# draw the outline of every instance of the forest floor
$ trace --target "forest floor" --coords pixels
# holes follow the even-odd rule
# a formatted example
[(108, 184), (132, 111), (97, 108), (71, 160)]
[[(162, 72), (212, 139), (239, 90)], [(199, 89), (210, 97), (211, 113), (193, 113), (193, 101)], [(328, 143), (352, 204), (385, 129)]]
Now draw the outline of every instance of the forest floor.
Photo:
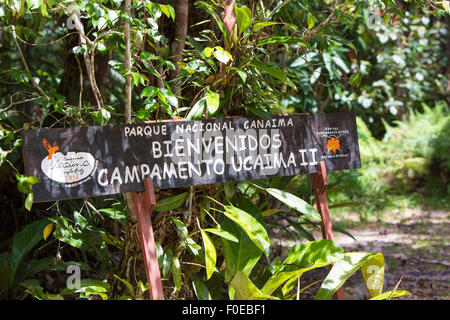
[[(380, 252), (384, 255), (386, 263), (384, 287), (383, 292), (392, 290), (403, 275), (403, 277), (398, 289), (411, 291), (411, 295), (400, 297), (395, 299), (422, 300), (450, 300), (450, 212), (446, 211), (420, 208), (406, 208), (392, 211), (380, 221), (371, 221), (361, 224), (357, 213), (340, 213), (332, 218), (334, 224), (345, 228), (355, 237), (356, 241), (344, 234), (335, 232), (335, 241), (344, 248), (346, 252), (356, 251), (375, 252)], [(344, 284), (346, 294), (348, 299), (369, 299), (369, 294), (359, 270)], [(325, 278), (328, 271), (325, 267), (305, 273), (301, 278), (303, 288), (314, 281)], [(312, 299), (320, 284), (316, 284), (308, 289), (300, 299)], [(320, 233), (316, 233), (316, 239), (320, 239)]]

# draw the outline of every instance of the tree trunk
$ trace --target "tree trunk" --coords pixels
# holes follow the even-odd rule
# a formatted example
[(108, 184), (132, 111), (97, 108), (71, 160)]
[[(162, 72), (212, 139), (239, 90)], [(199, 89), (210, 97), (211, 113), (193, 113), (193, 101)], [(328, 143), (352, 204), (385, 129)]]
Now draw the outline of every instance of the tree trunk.
[(175, 0), (175, 10), (176, 14), (175, 23), (175, 36), (174, 40), (171, 46), (172, 62), (176, 68), (171, 72), (170, 79), (176, 82), (172, 85), (172, 92), (179, 95), (182, 87), (175, 80), (180, 72), (178, 62), (182, 62), (182, 53), (184, 49), (186, 39), (188, 23), (188, 14), (189, 0)]

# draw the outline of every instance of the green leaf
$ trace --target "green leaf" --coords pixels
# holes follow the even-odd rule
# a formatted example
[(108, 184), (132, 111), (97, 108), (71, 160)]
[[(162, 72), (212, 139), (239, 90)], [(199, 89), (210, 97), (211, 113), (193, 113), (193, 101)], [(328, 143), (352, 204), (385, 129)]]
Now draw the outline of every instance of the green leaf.
[(203, 229), (204, 231), (215, 234), (225, 239), (229, 240), (233, 242), (238, 242), (238, 239), (232, 234), (224, 230), (215, 228), (206, 228), (208, 229)]
[(249, 25), (250, 25), (252, 17), (252, 13), (250, 9), (249, 8), (245, 6), (239, 7), (235, 4), (235, 12), (238, 29), (240, 34), (247, 30)]
[(193, 288), (198, 300), (212, 300), (209, 290), (203, 282), (199, 280), (193, 280), (192, 282)]
[(254, 21), (253, 30), (253, 31), (257, 31), (265, 27), (275, 25), (282, 25), (286, 26), (292, 30), (294, 31), (298, 31), (298, 27), (295, 24), (283, 22), (265, 21)]
[(247, 73), (244, 71), (238, 68), (229, 66), (226, 66), (226, 71), (232, 70), (236, 72), (236, 74), (237, 72), (239, 76), (242, 80), (244, 84), (245, 83), (247, 78)]
[(391, 300), (394, 295), (394, 294), (396, 291), (403, 278), (403, 273), (399, 280), (390, 294), (387, 298), (387, 300)]
[[(285, 282), (289, 281), (293, 282), (305, 272), (309, 270), (326, 266), (341, 260), (344, 256), (344, 250), (338, 245), (332, 241), (328, 240), (319, 240), (315, 241), (311, 241), (303, 244), (298, 244), (291, 248), (287, 257), (283, 263), (274, 271), (274, 275), (267, 281), (261, 291), (266, 294), (271, 294), (280, 286)], [(287, 294), (287, 288), (283, 289), (284, 294)]]
[(203, 241), (204, 248), (205, 254), (205, 263), (207, 276), (207, 280), (210, 279), (214, 272), (216, 263), (216, 250), (213, 242), (206, 232), (205, 231), (201, 229), (201, 233)]
[(307, 18), (308, 29), (312, 29), (314, 26), (316, 22), (316, 18), (310, 13), (308, 11)]
[(313, 207), (303, 200), (292, 194), (286, 191), (281, 190), (272, 188), (265, 189), (268, 193), (282, 202), (293, 209), (304, 214), (308, 218), (317, 220), (321, 220), (319, 213)]
[(181, 239), (186, 239), (188, 236), (188, 232), (187, 228), (184, 223), (180, 220), (174, 217), (172, 217), (172, 221), (173, 221), (176, 227), (178, 235)]
[(130, 282), (124, 279), (123, 279), (115, 274), (114, 273), (114, 277), (121, 281), (127, 288), (131, 295), (131, 296), (135, 297), (135, 292), (133, 288), (133, 287)]
[(27, 196), (25, 202), (25, 208), (29, 211), (31, 210), (34, 198), (33, 192), (29, 192)]
[(376, 255), (375, 253), (355, 252), (351, 252), (345, 254), (343, 259), (337, 262), (333, 267), (323, 282), (316, 295), (315, 300), (329, 300), (332, 296), (344, 283), (348, 278), (358, 270), (361, 266), (372, 258)]
[(201, 118), (205, 111), (206, 103), (206, 99), (203, 97), (192, 107), (190, 111), (186, 117), (186, 120), (196, 120), (201, 119)]
[(102, 293), (109, 292), (110, 288), (109, 284), (100, 280), (94, 279), (83, 279), (83, 277), (80, 281), (80, 287), (78, 290), (77, 288), (71, 289), (66, 288), (62, 290), (61, 295), (71, 294), (75, 292), (80, 292), (84, 293), (89, 296), (89, 295)]
[(395, 290), (391, 291), (385, 292), (381, 294), (371, 298), (368, 300), (387, 300), (390, 298), (402, 296), (412, 294), (408, 291), (404, 290)]
[(278, 298), (265, 294), (258, 289), (248, 277), (244, 272), (240, 271), (236, 273), (236, 274), (230, 284), (234, 288), (235, 292), (234, 299), (237, 300), (247, 300), (266, 299), (279, 300)]
[(267, 22), (258, 22), (253, 25), (253, 31), (257, 31), (265, 27), (275, 25), (280, 24), (282, 23), (269, 21)]
[(357, 52), (357, 50), (353, 43), (351, 41), (336, 35), (326, 35), (326, 39), (332, 42), (337, 43), (340, 45), (344, 44), (351, 48), (356, 54)]
[(238, 224), (246, 233), (258, 248), (268, 256), (269, 254), (270, 241), (266, 229), (255, 218), (246, 212), (236, 207), (228, 205), (229, 206), (224, 206), (225, 210), (224, 214), (229, 218)]
[(164, 257), (164, 253), (161, 244), (157, 241), (155, 241), (156, 250), (158, 262), (158, 263), (161, 267), (163, 262)]
[(355, 85), (358, 89), (361, 83), (362, 77), (361, 73), (357, 72), (359, 73), (354, 74), (350, 77), (349, 84), (351, 85)]
[(298, 37), (288, 36), (274, 36), (258, 41), (257, 46), (261, 46), (269, 44), (299, 44), (305, 46), (309, 48), (310, 46), (307, 42)]
[(18, 233), (14, 237), (12, 243), (11, 255), (10, 262), (11, 272), (10, 283), (10, 287), (12, 286), (17, 271), (20, 265), (25, 257), (30, 251), (39, 241), (43, 239), (43, 231), (45, 227), (50, 221), (46, 219), (42, 219), (31, 223), (27, 225)]
[(296, 85), (288, 78), (287, 73), (280, 69), (275, 67), (272, 67), (262, 62), (254, 60), (252, 60), (249, 64), (264, 71), (273, 77), (281, 81), (295, 90), (297, 90)]
[(311, 85), (315, 83), (319, 78), (321, 74), (321, 69), (323, 68), (319, 67), (318, 68), (314, 70), (313, 74), (311, 75), (310, 82)]
[(175, 12), (174, 8), (170, 5), (164, 5), (160, 4), (159, 6), (162, 12), (169, 18), (172, 18), (175, 22)]
[(180, 206), (184, 204), (187, 198), (189, 193), (187, 192), (174, 196), (166, 198), (157, 202), (154, 209), (155, 212), (165, 212), (179, 208)]
[(269, 113), (268, 113), (260, 108), (256, 107), (248, 106), (244, 106), (244, 108), (248, 110), (259, 117), (260, 117), (267, 120), (271, 120), (272, 119)]
[(164, 256), (162, 264), (162, 271), (163, 277), (166, 277), (168, 274), (171, 268), (172, 264), (173, 253), (171, 249), (169, 247), (164, 254)]
[(34, 176), (27, 176), (19, 174), (16, 174), (17, 182), (17, 187), (20, 192), (28, 194), (32, 189), (32, 185), (38, 183), (38, 179)]
[[(232, 234), (238, 239), (238, 242), (233, 242), (226, 239), (221, 239), (222, 245), (224, 249), (224, 253), (226, 262), (225, 275), (225, 282), (230, 282), (236, 273), (238, 271), (242, 271), (248, 275), (249, 275), (254, 266), (260, 258), (262, 254), (261, 250), (253, 242), (242, 228), (230, 219), (224, 216), (224, 220), (221, 224), (221, 228)], [(233, 203), (250, 214), (262, 224), (265, 222), (259, 210), (248, 198), (239, 198)]]
[(226, 200), (230, 200), (233, 198), (235, 191), (235, 184), (237, 184), (233, 181), (229, 182), (226, 182), (223, 184), (224, 188), (225, 198)]
[(172, 278), (174, 283), (177, 290), (180, 290), (181, 288), (182, 279), (180, 262), (178, 258), (179, 257), (174, 257), (172, 261), (172, 269), (171, 267), (172, 273)]
[(218, 110), (220, 102), (220, 98), (219, 93), (212, 91), (208, 89), (205, 96), (208, 114), (211, 115), (212, 115)]
[(226, 33), (226, 31), (223, 21), (215, 11), (213, 7), (207, 3), (203, 1), (198, 1), (194, 3), (196, 4), (195, 5), (205, 10), (206, 11), (213, 17), (222, 33), (225, 35)]

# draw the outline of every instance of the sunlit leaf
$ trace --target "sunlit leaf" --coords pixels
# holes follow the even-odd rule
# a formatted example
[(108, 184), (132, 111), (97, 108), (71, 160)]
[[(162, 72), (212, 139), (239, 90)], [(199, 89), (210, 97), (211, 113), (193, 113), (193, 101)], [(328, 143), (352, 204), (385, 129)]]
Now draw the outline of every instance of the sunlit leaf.
[(337, 262), (333, 267), (323, 282), (316, 295), (315, 300), (329, 300), (332, 296), (344, 283), (348, 278), (358, 270), (361, 266), (372, 258), (376, 255), (375, 253), (355, 252), (351, 252), (345, 254), (343, 259)]
[(218, 110), (220, 102), (220, 98), (219, 93), (209, 90), (207, 90), (205, 96), (208, 113), (210, 115), (212, 115)]
[(384, 256), (382, 254), (378, 253), (365, 263), (361, 267), (362, 274), (367, 287), (372, 298), (373, 297), (377, 296), (382, 293), (383, 287), (384, 278), (385, 262)]
[(206, 232), (205, 231), (201, 229), (201, 233), (203, 241), (204, 248), (205, 254), (205, 262), (206, 266), (207, 280), (210, 279), (214, 272), (215, 267), (216, 263), (216, 250), (213, 242)]
[(238, 271), (231, 282), (231, 284), (235, 291), (234, 300), (247, 300), (266, 299), (279, 300), (279, 298), (275, 297), (265, 294), (255, 286), (245, 273), (241, 271)]
[(179, 257), (174, 257), (172, 261), (172, 269), (171, 267), (172, 273), (172, 278), (174, 283), (177, 290), (179, 290), (181, 289), (182, 279), (180, 262), (178, 258)]
[(243, 229), (258, 248), (262, 251), (268, 256), (269, 254), (270, 241), (266, 230), (256, 219), (246, 212), (236, 207), (232, 206), (224, 206), (225, 210), (224, 214), (229, 218), (238, 224)]
[(223, 238), (234, 242), (238, 242), (238, 239), (232, 234), (224, 230), (215, 228), (206, 228), (208, 229), (203, 229), (204, 231), (215, 234)]
[(25, 202), (25, 208), (29, 211), (31, 210), (34, 199), (34, 195), (33, 192), (29, 192), (27, 196)]
[(386, 300), (390, 297), (392, 298), (411, 294), (411, 292), (404, 290), (394, 290), (396, 291), (391, 291), (385, 292), (381, 294), (371, 298), (368, 300)]
[(235, 12), (237, 24), (239, 32), (240, 33), (242, 33), (247, 30), (250, 24), (252, 16), (252, 12), (249, 8), (245, 6), (239, 7), (235, 4)]
[(298, 212), (302, 213), (308, 218), (317, 220), (321, 220), (320, 216), (316, 209), (315, 209), (305, 201), (290, 193), (286, 191), (272, 188), (265, 189), (268, 193), (282, 202), (293, 209), (297, 210)]

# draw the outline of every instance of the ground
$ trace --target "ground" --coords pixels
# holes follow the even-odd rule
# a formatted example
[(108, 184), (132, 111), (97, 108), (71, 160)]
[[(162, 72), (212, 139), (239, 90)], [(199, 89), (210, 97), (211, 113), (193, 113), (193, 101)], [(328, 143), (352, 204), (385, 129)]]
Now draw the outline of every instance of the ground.
[[(429, 210), (421, 208), (408, 208), (400, 210), (393, 210), (389, 216), (383, 216), (383, 221), (370, 221), (361, 224), (358, 213), (340, 213), (332, 218), (334, 225), (344, 226), (355, 237), (356, 241), (341, 233), (335, 233), (335, 241), (344, 248), (346, 252), (354, 251), (377, 252), (383, 253), (386, 263), (384, 291), (392, 291), (403, 274), (403, 277), (398, 289), (411, 291), (411, 295), (400, 297), (395, 299), (422, 300), (450, 300), (450, 240), (450, 212), (444, 211)], [(350, 277), (344, 285), (347, 298), (360, 300), (369, 298), (369, 294), (363, 280), (362, 275), (359, 270), (354, 276)], [(326, 268), (312, 270), (304, 274), (301, 281), (303, 287), (316, 280), (324, 278), (328, 272)], [(302, 299), (312, 299), (320, 284), (313, 286), (303, 294)], [(320, 233), (316, 233), (316, 239), (320, 239)]]

